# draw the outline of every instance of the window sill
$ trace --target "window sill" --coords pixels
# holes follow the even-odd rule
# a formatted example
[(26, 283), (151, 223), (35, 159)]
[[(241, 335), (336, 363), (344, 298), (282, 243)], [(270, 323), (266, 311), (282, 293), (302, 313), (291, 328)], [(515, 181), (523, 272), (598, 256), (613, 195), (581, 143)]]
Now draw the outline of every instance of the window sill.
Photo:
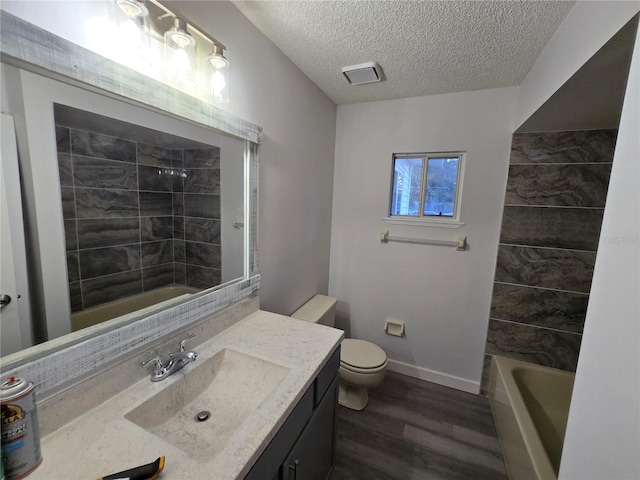
[(412, 218), (384, 217), (382, 220), (389, 224), (393, 224), (409, 226), (428, 227), (458, 229), (466, 225), (464, 222), (458, 221), (451, 219), (438, 219)]

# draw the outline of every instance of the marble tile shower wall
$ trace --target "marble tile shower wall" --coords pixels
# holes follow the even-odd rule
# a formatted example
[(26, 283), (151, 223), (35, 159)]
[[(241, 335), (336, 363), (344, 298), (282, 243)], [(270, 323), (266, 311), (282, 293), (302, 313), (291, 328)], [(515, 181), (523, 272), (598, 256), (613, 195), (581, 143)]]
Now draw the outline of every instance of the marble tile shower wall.
[(71, 306), (72, 312), (163, 286), (178, 284), (203, 288), (220, 283), (220, 154), (218, 148), (190, 150), (162, 148), (86, 131), (56, 125), (58, 157), (64, 219)]
[(174, 152), (174, 162), (183, 165), (183, 176), (174, 183), (173, 205), (174, 211), (174, 254), (176, 265), (176, 278), (181, 283), (198, 288), (204, 288), (221, 283), (221, 214), (220, 151), (217, 147), (210, 149), (187, 149)]
[(499, 355), (575, 372), (579, 352), (616, 138), (616, 130), (581, 131), (514, 134), (511, 155), (486, 348), (485, 374), (491, 355)]

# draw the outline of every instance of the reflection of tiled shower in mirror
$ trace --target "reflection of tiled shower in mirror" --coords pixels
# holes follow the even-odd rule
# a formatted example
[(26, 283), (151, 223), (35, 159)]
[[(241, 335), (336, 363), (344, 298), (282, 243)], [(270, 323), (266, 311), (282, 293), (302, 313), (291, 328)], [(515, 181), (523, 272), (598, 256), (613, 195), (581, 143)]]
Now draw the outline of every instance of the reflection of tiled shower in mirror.
[[(76, 312), (109, 302), (151, 291), (159, 292), (160, 300), (221, 284), (221, 201), (220, 148), (199, 143), (146, 129), (112, 119), (57, 105), (55, 110), (57, 147), (65, 232), (71, 310)], [(75, 330), (88, 325), (72, 321)], [(134, 310), (148, 305), (142, 302)]]

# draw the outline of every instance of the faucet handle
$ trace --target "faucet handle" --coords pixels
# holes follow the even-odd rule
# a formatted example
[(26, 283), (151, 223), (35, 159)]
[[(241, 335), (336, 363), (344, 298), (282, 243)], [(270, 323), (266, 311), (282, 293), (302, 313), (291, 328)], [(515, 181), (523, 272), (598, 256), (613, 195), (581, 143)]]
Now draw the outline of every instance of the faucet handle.
[(164, 368), (164, 366), (161, 359), (157, 354), (156, 356), (148, 360), (142, 362), (141, 365), (144, 367), (151, 363), (151, 362), (155, 362), (155, 367), (154, 374), (157, 375), (161, 374)]
[(185, 350), (185, 345), (187, 341), (195, 337), (196, 336), (195, 333), (192, 333), (192, 334), (183, 339), (180, 344), (179, 352), (184, 352)]

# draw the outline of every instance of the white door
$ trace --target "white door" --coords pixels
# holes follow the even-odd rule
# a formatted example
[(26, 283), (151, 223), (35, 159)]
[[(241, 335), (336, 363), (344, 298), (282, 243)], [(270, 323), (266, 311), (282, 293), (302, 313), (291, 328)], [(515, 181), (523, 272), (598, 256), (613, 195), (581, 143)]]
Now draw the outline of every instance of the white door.
[(0, 273), (0, 330), (1, 336), (0, 354), (4, 356), (31, 346), (32, 341), (24, 235), (17, 152), (13, 117), (2, 114), (0, 123), (1, 131), (0, 156)]

